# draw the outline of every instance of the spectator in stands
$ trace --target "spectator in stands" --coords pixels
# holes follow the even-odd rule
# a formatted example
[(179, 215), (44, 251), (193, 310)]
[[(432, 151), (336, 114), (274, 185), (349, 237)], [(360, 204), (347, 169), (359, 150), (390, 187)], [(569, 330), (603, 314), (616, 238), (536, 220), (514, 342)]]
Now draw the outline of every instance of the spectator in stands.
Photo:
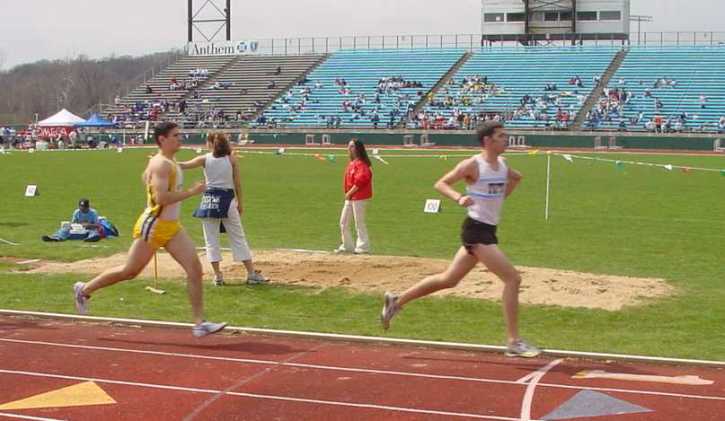
[(281, 75), (282, 71), (282, 70), (281, 66), (277, 66), (276, 70), (275, 71), (275, 75)]
[(644, 97), (648, 98), (651, 97), (652, 97), (652, 93), (649, 87), (644, 90)]
[(248, 89), (246, 88), (241, 88), (240, 93), (241, 96), (247, 95), (248, 93)]
[(701, 94), (699, 98), (700, 108), (705, 110), (708, 99), (704, 94)]
[(152, 94), (153, 92), (153, 90), (149, 84), (147, 84), (145, 88), (146, 95), (147, 94)]
[(721, 133), (725, 133), (725, 116), (722, 116), (719, 121), (718, 126), (718, 132)]
[(120, 106), (121, 100), (121, 99), (119, 95), (116, 95), (114, 100), (114, 104), (118, 106), (119, 104)]
[(267, 89), (275, 89), (276, 85), (276, 83), (273, 79), (272, 82), (271, 80), (267, 86)]
[(655, 109), (658, 111), (662, 110), (664, 106), (663, 102), (658, 98), (656, 98), (655, 101)]

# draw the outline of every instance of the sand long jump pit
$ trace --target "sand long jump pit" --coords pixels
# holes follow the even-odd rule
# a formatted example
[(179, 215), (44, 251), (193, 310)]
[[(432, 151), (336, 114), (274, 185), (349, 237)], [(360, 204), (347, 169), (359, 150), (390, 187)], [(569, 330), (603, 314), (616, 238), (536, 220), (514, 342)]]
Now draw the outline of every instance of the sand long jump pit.
[[(320, 288), (339, 287), (366, 293), (381, 293), (385, 291), (401, 291), (409, 287), (425, 276), (441, 272), (447, 267), (450, 260), (412, 257), (369, 255), (350, 255), (298, 250), (261, 250), (255, 253), (255, 264), (273, 283)], [(674, 294), (676, 289), (661, 278), (642, 278), (596, 274), (546, 268), (517, 266), (523, 280), (521, 287), (520, 302), (527, 304), (548, 305), (616, 311), (626, 307), (645, 304)], [(488, 300), (500, 300), (504, 284), (479, 264), (456, 288), (439, 291), (435, 296), (452, 296)], [(124, 264), (126, 253), (120, 253), (109, 257), (89, 259), (68, 263), (43, 262), (27, 272), (34, 273), (70, 273), (95, 275), (110, 267)], [(183, 280), (185, 275), (180, 266), (167, 253), (158, 253), (159, 274), (161, 278)], [(233, 265), (230, 253), (224, 253), (222, 265), (226, 283), (243, 283), (246, 278), (246, 271), (241, 263)], [(150, 278), (154, 276), (153, 262), (146, 268), (141, 277)], [(200, 257), (205, 267), (205, 278), (209, 280), (211, 271), (202, 252)]]

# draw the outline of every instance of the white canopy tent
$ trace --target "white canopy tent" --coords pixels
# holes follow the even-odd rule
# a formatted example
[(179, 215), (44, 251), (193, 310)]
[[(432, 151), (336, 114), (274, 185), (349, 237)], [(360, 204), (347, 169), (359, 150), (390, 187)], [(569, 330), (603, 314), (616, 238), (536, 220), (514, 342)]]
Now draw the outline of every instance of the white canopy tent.
[(49, 117), (46, 119), (39, 122), (37, 126), (44, 127), (72, 127), (78, 124), (86, 121), (82, 118), (77, 116), (65, 109), (63, 109), (51, 117)]

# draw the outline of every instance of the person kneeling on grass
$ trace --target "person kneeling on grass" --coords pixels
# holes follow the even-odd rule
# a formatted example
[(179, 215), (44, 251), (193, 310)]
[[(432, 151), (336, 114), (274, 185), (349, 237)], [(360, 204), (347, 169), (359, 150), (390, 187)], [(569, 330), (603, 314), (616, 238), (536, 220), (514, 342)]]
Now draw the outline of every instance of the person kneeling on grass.
[(103, 218), (99, 218), (97, 211), (90, 207), (89, 199), (79, 199), (78, 208), (74, 212), (69, 223), (63, 223), (60, 229), (50, 236), (46, 235), (41, 237), (43, 241), (50, 242), (56, 242), (68, 240), (82, 240), (88, 242), (95, 242), (109, 236), (118, 236), (118, 230), (108, 221)]

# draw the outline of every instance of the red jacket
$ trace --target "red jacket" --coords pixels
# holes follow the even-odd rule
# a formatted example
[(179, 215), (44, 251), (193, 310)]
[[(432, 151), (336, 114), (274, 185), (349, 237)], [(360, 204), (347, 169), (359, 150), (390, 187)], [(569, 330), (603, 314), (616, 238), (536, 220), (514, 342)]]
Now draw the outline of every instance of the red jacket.
[(354, 186), (358, 186), (358, 190), (351, 198), (351, 200), (364, 200), (372, 198), (372, 171), (362, 160), (356, 159), (348, 164), (345, 172), (344, 181), (344, 192), (346, 193)]

